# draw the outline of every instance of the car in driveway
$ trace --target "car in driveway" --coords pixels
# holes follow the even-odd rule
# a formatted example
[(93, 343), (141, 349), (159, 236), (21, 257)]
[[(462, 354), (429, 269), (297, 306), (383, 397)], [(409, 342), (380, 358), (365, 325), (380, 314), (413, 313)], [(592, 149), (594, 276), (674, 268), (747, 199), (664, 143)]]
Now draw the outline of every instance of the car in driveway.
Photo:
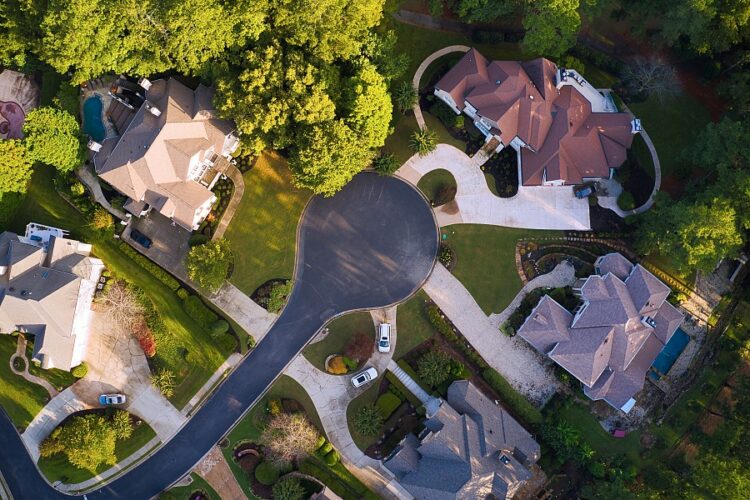
[(381, 353), (386, 353), (390, 352), (390, 339), (391, 325), (388, 323), (380, 323), (378, 330), (378, 351)]
[(120, 405), (126, 403), (127, 399), (125, 395), (121, 394), (103, 394), (99, 396), (99, 403), (104, 406), (109, 406)]
[(376, 369), (374, 367), (370, 367), (352, 377), (351, 381), (354, 387), (358, 388), (368, 383), (377, 378), (378, 374)]
[(579, 199), (583, 199), (588, 197), (596, 193), (596, 187), (592, 184), (587, 184), (578, 187), (574, 189), (574, 193), (575, 197)]
[(130, 234), (131, 239), (145, 248), (148, 249), (152, 246), (152, 240), (136, 229), (133, 229)]

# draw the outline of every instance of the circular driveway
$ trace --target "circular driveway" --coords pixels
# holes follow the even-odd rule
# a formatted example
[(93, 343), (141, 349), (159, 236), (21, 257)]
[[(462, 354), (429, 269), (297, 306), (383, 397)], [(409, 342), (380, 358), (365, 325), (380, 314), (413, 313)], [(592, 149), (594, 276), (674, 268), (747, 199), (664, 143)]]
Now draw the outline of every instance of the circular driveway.
[[(436, 258), (438, 246), (438, 231), (430, 208), (415, 188), (400, 179), (363, 172), (355, 177), (342, 191), (332, 198), (314, 197), (304, 212), (300, 225), (294, 290), (284, 311), (264, 338), (210, 397), (200, 409), (170, 441), (150, 457), (117, 480), (87, 495), (89, 499), (110, 498), (137, 499), (153, 497), (182, 477), (228, 432), (323, 325), (338, 314), (355, 309), (383, 307), (406, 299), (420, 287), (429, 275)], [(58, 498), (66, 496), (53, 489), (41, 478), (15, 429), (5, 413), (0, 410), (0, 441), (4, 444), (0, 457), (0, 469), (15, 498)]]

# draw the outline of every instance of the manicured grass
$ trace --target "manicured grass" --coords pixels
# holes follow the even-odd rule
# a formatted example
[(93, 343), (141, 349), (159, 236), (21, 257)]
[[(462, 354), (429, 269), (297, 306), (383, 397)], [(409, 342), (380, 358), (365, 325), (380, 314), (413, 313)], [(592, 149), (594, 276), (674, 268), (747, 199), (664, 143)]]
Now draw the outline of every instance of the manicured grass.
[(368, 388), (349, 403), (346, 414), (349, 430), (353, 440), (359, 449), (364, 451), (378, 440), (379, 435), (369, 436), (362, 435), (355, 431), (352, 421), (354, 417), (361, 407), (376, 404), (380, 381), (379, 377), (376, 381), (370, 382)]
[(633, 139), (632, 151), (641, 166), (649, 175), (653, 180), (655, 177), (655, 172), (654, 163), (649, 150), (643, 138), (640, 134), (636, 134)]
[(185, 312), (177, 295), (118, 248), (118, 240), (103, 236), (81, 223), (82, 215), (58, 195), (52, 182), (55, 170), (47, 167), (36, 167), (28, 194), (20, 208), (10, 229), (23, 235), (26, 224), (31, 221), (59, 227), (69, 231), (72, 237), (94, 245), (94, 252), (114, 274), (142, 288), (153, 303), (167, 330), (173, 337), (174, 348), (158, 350), (154, 362), (156, 366), (173, 370), (176, 380), (175, 393), (169, 400), (179, 409), (185, 405), (235, 348), (234, 339), (228, 335), (217, 341), (211, 338), (208, 332), (195, 323)]
[(247, 294), (252, 294), (260, 285), (273, 278), (292, 278), (295, 258), (297, 225), (306, 203), (311, 195), (310, 191), (294, 188), (292, 184), (292, 178), (286, 160), (276, 153), (265, 153), (259, 157), (251, 170), (244, 174), (245, 191), (239, 207), (225, 234), (230, 243), (235, 255), (235, 267), (230, 281)]
[(49, 399), (47, 391), (42, 387), (27, 381), (20, 376), (12, 372), (9, 363), (10, 358), (16, 350), (17, 338), (10, 335), (0, 335), (0, 404), (7, 413), (16, 427), (25, 428), (42, 409)]
[[(394, 131), (387, 139), (382, 151), (393, 154), (399, 163), (403, 163), (409, 159), (414, 153), (410, 145), (410, 141), (412, 134), (418, 130), (417, 122), (413, 114), (399, 115), (394, 125)], [(427, 128), (435, 132), (438, 138), (438, 143), (442, 143), (451, 144), (464, 152), (466, 145), (463, 141), (454, 138), (438, 118), (423, 110), (423, 115)]]
[(331, 322), (328, 326), (329, 332), (324, 340), (307, 346), (303, 351), (303, 354), (318, 370), (325, 371), (325, 358), (332, 354), (342, 354), (345, 347), (351, 337), (355, 334), (360, 332), (365, 333), (375, 338), (375, 329), (371, 315), (367, 312), (353, 312), (340, 317)]
[(676, 173), (677, 168), (684, 151), (690, 147), (698, 135), (710, 120), (710, 112), (697, 100), (685, 93), (681, 93), (675, 97), (667, 99), (663, 102), (659, 102), (656, 98), (650, 98), (643, 102), (630, 104), (629, 107), (636, 117), (640, 118), (643, 126), (653, 141), (660, 161), (663, 177)]
[(19, 207), (23, 201), (25, 194), (15, 193), (0, 193), (0, 228), (4, 228), (8, 227), (14, 218)]
[(432, 171), (423, 176), (419, 181), (417, 185), (429, 200), (435, 200), (438, 196), (438, 192), (443, 186), (456, 187), (456, 180), (450, 171), (441, 168)]
[(545, 236), (560, 236), (562, 232), (506, 228), (486, 225), (462, 224), (449, 226), (441, 230), (441, 234), (447, 234), (448, 238), (444, 241), (456, 252), (456, 264), (452, 272), (464, 285), (485, 313), (501, 312), (512, 300), (523, 286), (516, 270), (515, 257), (515, 246), (518, 239)]
[(201, 490), (207, 495), (210, 500), (221, 500), (221, 498), (217, 492), (200, 476), (196, 473), (191, 473), (192, 483), (186, 486), (178, 487), (174, 487), (158, 496), (160, 500), (189, 500), (193, 492)]
[(433, 328), (429, 321), (424, 305), (428, 302), (429, 298), (423, 290), (419, 290), (417, 294), (403, 304), (398, 306), (397, 311), (397, 337), (394, 354), (394, 359), (398, 360), (413, 348), (432, 337), (437, 333)]
[(26, 355), (27, 362), (30, 374), (45, 379), (56, 388), (61, 391), (74, 383), (78, 380), (69, 372), (58, 369), (43, 369), (38, 366), (32, 361), (33, 344), (27, 344)]
[[(47, 458), (40, 458), (37, 464), (39, 468), (48, 480), (53, 483), (59, 481), (70, 484), (76, 484), (87, 480), (109, 469), (112, 466), (102, 465), (94, 472), (87, 470), (78, 468), (68, 462), (67, 456), (62, 452)], [(131, 455), (140, 449), (157, 435), (146, 422), (142, 422), (134, 431), (131, 437), (126, 440), (120, 440), (116, 442), (115, 452), (118, 463)]]

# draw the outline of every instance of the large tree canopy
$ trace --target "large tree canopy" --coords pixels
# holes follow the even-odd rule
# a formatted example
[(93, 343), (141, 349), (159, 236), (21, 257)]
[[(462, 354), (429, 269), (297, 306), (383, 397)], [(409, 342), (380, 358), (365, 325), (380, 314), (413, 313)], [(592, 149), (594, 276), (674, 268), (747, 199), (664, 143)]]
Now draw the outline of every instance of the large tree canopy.
[(523, 23), (526, 33), (523, 40), (524, 49), (531, 53), (552, 57), (559, 57), (575, 44), (581, 22), (578, 12), (579, 0), (532, 0), (526, 10)]
[(0, 198), (3, 193), (12, 192), (25, 192), (32, 173), (32, 162), (28, 155), (25, 147), (20, 140), (9, 139), (7, 140), (0, 140)]
[(32, 160), (51, 165), (62, 171), (69, 171), (79, 165), (82, 160), (82, 151), (80, 139), (81, 135), (78, 123), (72, 115), (59, 109), (48, 107), (41, 107), (31, 111), (26, 118), (23, 127), (24, 139), (29, 155)]

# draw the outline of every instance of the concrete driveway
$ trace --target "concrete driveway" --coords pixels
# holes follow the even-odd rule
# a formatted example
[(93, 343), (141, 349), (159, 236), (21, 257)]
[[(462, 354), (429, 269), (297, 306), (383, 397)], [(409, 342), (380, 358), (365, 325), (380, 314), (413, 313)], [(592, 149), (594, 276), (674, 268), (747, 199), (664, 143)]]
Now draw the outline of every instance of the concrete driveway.
[(433, 152), (423, 157), (415, 154), (397, 171), (397, 175), (416, 185), (421, 177), (433, 170), (444, 169), (452, 172), (457, 184), (457, 193), (454, 201), (436, 208), (435, 213), (440, 227), (460, 223), (471, 223), (533, 229), (578, 230), (590, 230), (590, 222), (588, 201), (576, 199), (571, 186), (519, 186), (518, 192), (513, 198), (501, 198), (493, 194), (489, 189), (479, 162), (449, 144), (439, 144)]

